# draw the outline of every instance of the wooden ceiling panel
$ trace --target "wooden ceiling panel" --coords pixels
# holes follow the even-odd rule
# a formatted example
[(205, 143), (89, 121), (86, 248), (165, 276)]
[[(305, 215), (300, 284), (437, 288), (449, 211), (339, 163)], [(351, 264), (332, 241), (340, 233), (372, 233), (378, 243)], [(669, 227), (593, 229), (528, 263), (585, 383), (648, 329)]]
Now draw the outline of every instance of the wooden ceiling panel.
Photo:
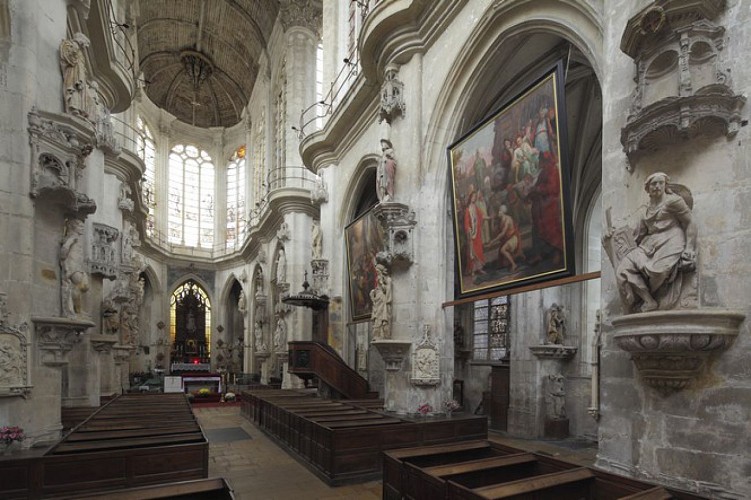
[[(141, 3), (138, 21), (138, 45), (141, 68), (149, 84), (145, 90), (151, 100), (183, 121), (200, 127), (231, 126), (239, 122), (241, 111), (247, 103), (256, 80), (260, 58), (264, 53), (279, 10), (279, 0), (151, 0)], [(193, 73), (203, 75), (195, 81), (186, 66), (194, 67)], [(187, 60), (198, 61), (198, 65), (186, 65)]]

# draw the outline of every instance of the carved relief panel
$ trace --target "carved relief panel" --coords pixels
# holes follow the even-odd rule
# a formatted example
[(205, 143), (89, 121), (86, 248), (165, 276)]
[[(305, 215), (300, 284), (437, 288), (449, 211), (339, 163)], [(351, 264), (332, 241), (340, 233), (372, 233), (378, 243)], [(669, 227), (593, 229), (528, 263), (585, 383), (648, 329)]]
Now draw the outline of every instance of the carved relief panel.
[(117, 278), (118, 269), (117, 264), (115, 242), (119, 235), (119, 230), (113, 227), (98, 223), (93, 223), (94, 240), (92, 244), (91, 257), (89, 261), (90, 269), (91, 274), (100, 274), (105, 277), (111, 279)]
[(26, 396), (31, 392), (30, 375), (30, 359), (28, 349), (29, 343), (27, 338), (28, 330), (28, 325), (24, 323), (17, 325), (10, 324), (7, 320), (6, 303), (6, 294), (0, 292), (0, 397), (9, 396)]
[(440, 380), (439, 375), (440, 356), (437, 345), (430, 337), (430, 325), (424, 325), (423, 329), (424, 333), (421, 341), (414, 350), (412, 356), (412, 375), (411, 382), (415, 385), (427, 385), (434, 386), (439, 384)]

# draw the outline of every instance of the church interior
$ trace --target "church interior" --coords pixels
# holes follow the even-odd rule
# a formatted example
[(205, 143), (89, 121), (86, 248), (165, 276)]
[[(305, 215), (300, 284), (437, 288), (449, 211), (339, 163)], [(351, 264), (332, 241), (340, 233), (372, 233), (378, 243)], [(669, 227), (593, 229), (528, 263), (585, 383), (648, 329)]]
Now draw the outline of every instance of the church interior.
[[(751, 148), (747, 96), (751, 89), (751, 70), (741, 63), (750, 52), (751, 0), (0, 0), (0, 408), (0, 498), (225, 498), (290, 498), (291, 492), (258, 494), (265, 473), (240, 487), (217, 466), (264, 463), (264, 457), (287, 457), (327, 490), (314, 498), (751, 499), (751, 392), (750, 347)], [(592, 451), (585, 465), (548, 451), (551, 446)], [(230, 420), (243, 438), (219, 431)], [(236, 451), (214, 444), (238, 438)]]

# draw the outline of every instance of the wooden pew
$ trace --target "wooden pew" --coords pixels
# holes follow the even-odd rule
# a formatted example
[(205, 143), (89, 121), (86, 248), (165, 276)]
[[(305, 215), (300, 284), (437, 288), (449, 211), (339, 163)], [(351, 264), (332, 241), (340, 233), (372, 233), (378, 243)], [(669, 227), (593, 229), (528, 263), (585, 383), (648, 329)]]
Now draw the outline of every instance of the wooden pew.
[(592, 498), (592, 491), (595, 474), (586, 467), (577, 467), (569, 470), (513, 481), (498, 485), (493, 485), (472, 489), (452, 481), (448, 481), (448, 498), (459, 500), (490, 500), (505, 499), (530, 500), (544, 498), (554, 498), (558, 500), (576, 500)]
[(142, 500), (165, 499), (196, 500), (231, 500), (235, 498), (233, 490), (222, 477), (206, 479), (176, 482), (162, 485), (145, 486), (109, 491), (105, 493), (66, 497), (71, 499), (82, 500)]

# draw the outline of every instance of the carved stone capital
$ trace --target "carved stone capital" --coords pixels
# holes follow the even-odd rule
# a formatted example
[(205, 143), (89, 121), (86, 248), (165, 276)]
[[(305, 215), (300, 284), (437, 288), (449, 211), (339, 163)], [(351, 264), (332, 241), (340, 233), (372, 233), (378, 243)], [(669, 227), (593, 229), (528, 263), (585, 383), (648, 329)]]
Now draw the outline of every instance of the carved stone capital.
[(95, 326), (93, 322), (80, 319), (56, 317), (32, 317), (31, 319), (34, 324), (37, 347), (42, 364), (49, 366), (61, 366), (68, 363), (67, 355), (82, 338), (88, 329)]
[(391, 371), (396, 371), (400, 370), (404, 359), (408, 354), (413, 343), (404, 341), (382, 339), (384, 340), (373, 340), (370, 344), (378, 350), (385, 363), (386, 370)]
[(569, 360), (575, 355), (578, 350), (577, 347), (552, 344), (545, 344), (547, 345), (530, 346), (529, 349), (537, 358), (544, 359), (554, 359)]
[(320, 34), (322, 22), (322, 5), (320, 1), (316, 0), (281, 0), (279, 13), (280, 21), (285, 30), (295, 26), (301, 26), (309, 29), (316, 34)]
[(131, 345), (126, 345), (114, 344), (111, 349), (113, 354), (114, 362), (119, 365), (129, 362), (130, 358), (132, 354), (135, 350), (135, 346)]
[(735, 311), (705, 309), (689, 310), (657, 311), (627, 315), (614, 319), (612, 323), (616, 333), (615, 342), (622, 349), (629, 352), (645, 383), (664, 395), (686, 388), (703, 368), (706, 360), (711, 354), (728, 348), (738, 334), (740, 325), (745, 318), (745, 314)]

